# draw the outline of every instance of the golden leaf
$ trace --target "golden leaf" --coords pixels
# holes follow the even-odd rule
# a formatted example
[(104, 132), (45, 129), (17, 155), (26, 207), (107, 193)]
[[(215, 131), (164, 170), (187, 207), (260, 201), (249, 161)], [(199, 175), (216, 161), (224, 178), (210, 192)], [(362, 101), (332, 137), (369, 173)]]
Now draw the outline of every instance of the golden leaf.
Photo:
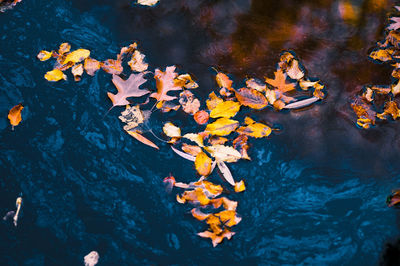
[(238, 100), (242, 105), (247, 106), (253, 109), (259, 110), (265, 108), (268, 104), (268, 102), (264, 95), (260, 92), (254, 89), (244, 88), (242, 88), (237, 91), (235, 91), (235, 95)]
[(227, 75), (221, 72), (219, 72), (216, 76), (216, 80), (220, 88), (225, 88), (229, 90), (233, 89), (232, 88), (232, 82)]
[(383, 120), (386, 120), (386, 115), (391, 115), (394, 120), (396, 120), (399, 116), (400, 118), (400, 111), (396, 102), (392, 101), (389, 101), (385, 103), (385, 108), (383, 113), (377, 114), (377, 117)]
[(212, 110), (220, 103), (224, 101), (216, 95), (215, 92), (213, 92), (209, 94), (209, 98), (206, 102), (207, 108), (210, 110)]
[(57, 69), (53, 69), (52, 71), (48, 71), (45, 75), (45, 79), (49, 81), (58, 81), (62, 79), (66, 80), (67, 78), (66, 76), (61, 70)]
[(23, 109), (24, 108), (22, 104), (18, 104), (10, 109), (8, 116), (9, 121), (12, 126), (12, 130), (14, 130), (14, 127), (18, 125), (21, 121), (22, 120), (21, 113), (21, 112)]
[(212, 160), (203, 152), (199, 152), (201, 153), (197, 154), (195, 162), (195, 167), (200, 176), (207, 176), (210, 174), (211, 170)]
[(235, 120), (233, 120), (226, 118), (219, 118), (214, 122), (210, 124), (209, 123), (204, 131), (210, 134), (220, 136), (224, 136), (228, 135), (235, 130), (239, 126), (239, 122)]
[(206, 151), (210, 153), (212, 157), (214, 157), (217, 161), (234, 162), (238, 161), (241, 157), (241, 154), (235, 149), (233, 147), (221, 145), (215, 145), (213, 146), (209, 146), (205, 147)]
[(257, 123), (253, 120), (248, 120), (251, 118), (246, 117), (245, 122), (248, 126), (243, 126), (237, 129), (237, 132), (242, 135), (245, 135), (253, 137), (258, 138), (266, 137), (270, 135), (272, 131), (272, 129), (266, 125), (265, 125), (261, 123)]
[(235, 192), (241, 192), (245, 190), (245, 185), (243, 180), (242, 180), (239, 182), (235, 183), (235, 187), (234, 188)]
[(37, 58), (41, 61), (45, 61), (49, 59), (50, 57), (51, 59), (52, 53), (53, 52), (47, 52), (49, 51), (42, 50), (42, 52), (41, 50), (37, 56)]
[(183, 136), (183, 138), (184, 138), (188, 139), (194, 142), (201, 147), (203, 147), (204, 146), (203, 141), (203, 137), (201, 135), (192, 133), (188, 133)]
[(230, 101), (223, 101), (219, 103), (211, 110), (210, 117), (213, 118), (217, 118), (221, 117), (230, 118), (235, 116), (240, 109), (240, 105), (238, 102)]
[(90, 51), (86, 49), (78, 49), (68, 54), (67, 55), (64, 60), (62, 64), (64, 65), (70, 63), (70, 62), (75, 64), (82, 61), (88, 57), (89, 57), (90, 53)]

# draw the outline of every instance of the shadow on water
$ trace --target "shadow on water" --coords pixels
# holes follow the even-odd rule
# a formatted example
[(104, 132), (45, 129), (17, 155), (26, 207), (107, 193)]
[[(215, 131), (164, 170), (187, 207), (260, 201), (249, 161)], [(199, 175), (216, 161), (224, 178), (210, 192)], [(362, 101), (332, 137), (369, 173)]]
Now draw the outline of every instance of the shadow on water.
[[(397, 163), (399, 148), (399, 124), (389, 122), (369, 131), (361, 131), (354, 126), (355, 119), (349, 107), (349, 97), (355, 94), (363, 84), (390, 84), (390, 69), (367, 60), (368, 51), (382, 37), (387, 13), (394, 4), (390, 1), (354, 1), (350, 11), (342, 6), (349, 1), (296, 1), (292, 0), (272, 1), (251, 0), (229, 1), (176, 1), (162, 0), (156, 8), (138, 7), (127, 0), (65, 1), (46, 1), (32, 0), (22, 2), (13, 10), (1, 15), (0, 84), (0, 148), (0, 211), (5, 213), (13, 207), (16, 196), (22, 191), (25, 200), (23, 217), (17, 229), (5, 221), (0, 226), (0, 257), (10, 265), (80, 265), (84, 256), (94, 249), (100, 253), (100, 265), (163, 265), (270, 264), (322, 264), (359, 265), (377, 263), (386, 241), (398, 235), (398, 218), (393, 210), (385, 209), (385, 197), (397, 184), (400, 168)], [(208, 241), (199, 238), (195, 233), (206, 229), (192, 218), (188, 209), (176, 203), (173, 195), (166, 194), (160, 180), (171, 172), (182, 181), (194, 180), (192, 165), (174, 156), (164, 143), (159, 152), (139, 144), (125, 135), (117, 118), (117, 108), (103, 119), (103, 115), (110, 106), (105, 91), (114, 91), (109, 76), (103, 73), (74, 82), (47, 83), (42, 75), (51, 68), (50, 64), (38, 62), (35, 56), (42, 49), (55, 49), (61, 42), (68, 41), (74, 48), (83, 47), (91, 50), (94, 57), (103, 60), (116, 54), (120, 47), (135, 39), (151, 66), (160, 67), (175, 64), (196, 77), (201, 87), (197, 92), (203, 98), (216, 86), (211, 66), (231, 74), (239, 87), (244, 77), (272, 77), (280, 52), (284, 49), (293, 49), (308, 70), (309, 76), (320, 78), (328, 88), (329, 95), (325, 102), (303, 111), (278, 113), (272, 110), (256, 112), (260, 119), (271, 124), (280, 124), (283, 130), (267, 140), (253, 140), (250, 152), (253, 161), (230, 165), (236, 179), (245, 179), (248, 188), (244, 194), (228, 195), (239, 202), (239, 212), (243, 218), (233, 239), (213, 249)], [(12, 133), (5, 118), (9, 109), (19, 101), (25, 104), (23, 123)], [(159, 133), (165, 116), (154, 114), (153, 130)], [(179, 125), (186, 125), (183, 116), (174, 117)], [(388, 256), (393, 253), (394, 245), (387, 249)], [(195, 130), (194, 125), (188, 124), (188, 130)]]

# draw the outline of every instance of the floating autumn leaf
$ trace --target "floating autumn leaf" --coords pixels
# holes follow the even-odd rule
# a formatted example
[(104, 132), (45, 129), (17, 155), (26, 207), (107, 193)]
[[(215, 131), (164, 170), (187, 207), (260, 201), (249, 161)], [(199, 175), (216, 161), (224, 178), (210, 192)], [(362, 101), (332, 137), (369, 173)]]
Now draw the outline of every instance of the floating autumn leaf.
[(18, 3), (22, 1), (23, 0), (15, 0), (5, 1), (1, 0), (0, 3), (0, 12), (4, 12), (9, 9), (11, 9)]
[(139, 89), (139, 87), (147, 81), (144, 77), (145, 73), (139, 73), (137, 74), (131, 74), (127, 80), (124, 80), (120, 77), (116, 75), (113, 75), (112, 83), (117, 87), (118, 93), (114, 94), (107, 92), (108, 97), (110, 98), (113, 103), (113, 107), (118, 106), (125, 105), (129, 104), (128, 97), (140, 97), (151, 92), (146, 89)]
[(297, 89), (295, 88), (295, 83), (286, 83), (286, 77), (282, 70), (280, 69), (278, 69), (275, 73), (274, 71), (275, 78), (273, 79), (266, 78), (265, 81), (269, 84), (277, 89), (282, 92), (286, 92)]
[(197, 154), (195, 162), (195, 167), (200, 176), (207, 176), (211, 173), (211, 169), (212, 161), (204, 152), (199, 152), (201, 153)]
[(181, 156), (181, 157), (194, 162), (196, 158), (194, 158), (196, 157), (185, 152), (183, 152), (177, 149), (172, 146), (170, 146), (173, 151), (180, 156)]
[(208, 124), (205, 130), (205, 132), (206, 132), (212, 135), (223, 136), (229, 135), (229, 134), (235, 130), (236, 130), (239, 125), (239, 121), (233, 120), (226, 118), (220, 118), (215, 121), (215, 122)]
[(247, 126), (243, 126), (237, 129), (237, 132), (242, 135), (245, 135), (253, 137), (258, 138), (266, 137), (270, 135), (272, 131), (272, 129), (266, 125), (265, 125), (261, 123), (257, 123), (252, 119), (246, 116), (245, 120), (245, 124), (247, 124)]
[(194, 190), (186, 191), (179, 197), (178, 195), (177, 200), (180, 203), (184, 203), (188, 202), (194, 204), (199, 204), (203, 206), (205, 206), (209, 204), (210, 202), (210, 200), (205, 193), (203, 189), (204, 188), (196, 187)]
[(400, 190), (397, 190), (393, 191), (391, 195), (388, 196), (386, 200), (386, 205), (387, 203), (388, 207), (394, 207), (392, 206), (398, 207), (398, 205), (400, 202)]
[(216, 159), (217, 161), (234, 162), (238, 161), (241, 157), (241, 155), (237, 150), (232, 147), (218, 144), (219, 145), (209, 146), (205, 147), (206, 151), (210, 153), (210, 155)]
[(400, 92), (400, 80), (396, 83), (398, 84), (395, 84), (391, 85), (391, 91), (394, 96), (397, 96)]
[(216, 92), (213, 92), (209, 94), (209, 98), (206, 102), (207, 107), (210, 111), (214, 109), (215, 109), (215, 107), (220, 103), (224, 101), (214, 93)]
[(121, 74), (123, 72), (123, 68), (120, 60), (108, 59), (100, 63), (101, 68), (106, 72), (110, 74), (117, 75)]
[(224, 144), (228, 141), (228, 139), (223, 137), (217, 136), (212, 136), (208, 139), (208, 143), (213, 146), (213, 145)]
[(175, 85), (189, 89), (193, 89), (198, 88), (198, 84), (194, 81), (193, 81), (192, 77), (188, 74), (184, 74), (180, 75), (174, 79)]
[(58, 52), (59, 55), (63, 55), (69, 52), (70, 52), (71, 46), (69, 43), (63, 43), (61, 44), (60, 44)]
[(207, 123), (209, 119), (209, 115), (206, 111), (202, 110), (199, 111), (194, 114), (194, 119), (198, 124), (202, 125)]
[(375, 124), (375, 120), (376, 112), (372, 110), (370, 106), (357, 99), (351, 104), (351, 106), (356, 114), (358, 119), (356, 124), (365, 129), (368, 129), (370, 126)]
[(217, 161), (217, 165), (222, 175), (223, 179), (227, 181), (230, 185), (234, 186), (235, 184), (235, 182), (232, 174), (226, 164), (222, 161)]
[(236, 182), (234, 188), (235, 192), (239, 193), (240, 192), (244, 191), (246, 189), (245, 186), (244, 182), (242, 179), (240, 182)]
[(238, 102), (230, 101), (221, 101), (214, 107), (216, 108), (211, 109), (210, 117), (213, 118), (217, 118), (221, 117), (230, 118), (235, 116), (240, 109), (240, 105), (241, 106)]
[(142, 132), (138, 130), (131, 130), (126, 132), (137, 140), (145, 144), (154, 148), (159, 149), (159, 147), (151, 141), (146, 138), (141, 134)]
[(398, 30), (400, 27), (400, 17), (391, 17), (390, 19), (391, 23), (386, 27), (388, 30)]
[(221, 72), (219, 72), (216, 76), (216, 80), (220, 88), (225, 88), (229, 90), (232, 90), (232, 86), (233, 82), (229, 78), (227, 75)]
[(265, 92), (266, 88), (266, 84), (265, 84), (260, 81), (253, 78), (246, 80), (246, 84), (247, 88), (256, 90), (260, 92)]
[(83, 73), (83, 65), (81, 64), (77, 64), (79, 65), (74, 65), (71, 70), (72, 73), (74, 77), (75, 82), (76, 81), (80, 81), (81, 79), (81, 77)]
[(293, 54), (289, 52), (284, 52), (281, 56), (279, 66), (291, 79), (298, 80), (302, 79), (305, 75), (303, 68)]
[(198, 146), (203, 147), (204, 145), (203, 138), (200, 134), (188, 133), (184, 135), (183, 138), (190, 140), (196, 143)]
[(173, 138), (177, 138), (181, 137), (181, 129), (173, 124), (169, 122), (168, 122), (164, 124), (163, 131), (168, 137)]
[(238, 137), (233, 140), (233, 147), (240, 152), (242, 160), (243, 159), (251, 160), (247, 152), (249, 145), (247, 144), (248, 138), (246, 135), (239, 135)]
[(149, 6), (153, 6), (157, 4), (160, 1), (158, 0), (137, 0), (137, 4)]
[(48, 52), (48, 51), (43, 50), (39, 52), (37, 56), (37, 58), (41, 61), (45, 61), (52, 57), (52, 52)]
[[(396, 31), (391, 31), (387, 34), (386, 39), (391, 45), (392, 45), (398, 49), (400, 49), (400, 34)], [(392, 54), (394, 58), (398, 57), (398, 53), (393, 53), (395, 54)]]
[(308, 106), (317, 101), (321, 99), (317, 97), (312, 97), (302, 100), (300, 100), (290, 104), (284, 106), (283, 109), (295, 109), (302, 108)]
[(78, 63), (89, 57), (90, 53), (90, 51), (86, 49), (78, 49), (74, 51), (67, 54), (63, 62), (61, 63), (64, 65), (70, 63), (74, 63), (72, 64)]
[(120, 52), (117, 56), (117, 61), (122, 61), (126, 55), (130, 55), (131, 54), (135, 51), (137, 47), (137, 43), (135, 42), (128, 46), (124, 47), (121, 48)]
[(142, 72), (147, 70), (148, 68), (148, 64), (144, 62), (145, 55), (144, 55), (140, 52), (137, 49), (133, 54), (131, 59), (128, 63), (132, 71), (138, 72)]
[(181, 92), (179, 97), (179, 103), (181, 104), (183, 111), (189, 114), (195, 114), (198, 110), (199, 112), (200, 105), (200, 101), (196, 98), (194, 96), (190, 91), (186, 90), (182, 92)]
[(224, 225), (227, 226), (231, 227), (238, 224), (241, 220), (242, 218), (238, 216), (235, 210), (225, 210), (215, 214), (214, 215), (219, 218)]
[(247, 106), (253, 109), (259, 110), (265, 108), (268, 104), (268, 102), (264, 95), (260, 92), (254, 89), (244, 88), (242, 88), (236, 91), (235, 90), (235, 95), (238, 100), (242, 105)]
[(22, 104), (18, 104), (10, 109), (8, 116), (9, 121), (12, 126), (12, 130), (14, 130), (14, 127), (18, 125), (21, 121), (22, 120), (21, 113), (22, 109), (24, 108)]
[(386, 120), (386, 116), (389, 115), (395, 120), (399, 117), (400, 117), (400, 111), (396, 102), (392, 101), (389, 101), (385, 103), (385, 107), (384, 112), (376, 115), (379, 119)]
[(94, 76), (96, 72), (100, 69), (101, 65), (99, 61), (96, 60), (89, 57), (85, 59), (84, 64), (84, 68), (87, 74), (93, 76)]
[(162, 101), (161, 101), (156, 104), (156, 108), (161, 110), (161, 111), (165, 113), (165, 112), (176, 111), (181, 107), (179, 104), (175, 104), (170, 102)]
[(124, 126), (124, 131), (128, 131), (132, 130), (144, 122), (144, 116), (142, 112), (139, 107), (140, 106), (135, 106), (129, 107), (131, 106), (127, 105), (125, 110), (122, 112), (120, 117), (119, 115), (119, 119), (123, 122), (128, 124)]
[(193, 217), (200, 221), (202, 221), (206, 219), (210, 216), (210, 214), (206, 214), (202, 212), (197, 208), (193, 208), (191, 211)]
[(224, 230), (224, 231), (219, 234), (214, 233), (209, 231), (206, 231), (198, 233), (199, 236), (205, 238), (210, 238), (212, 241), (213, 247), (215, 247), (222, 242), (224, 238), (227, 238), (229, 241), (235, 233), (236, 232), (232, 232), (227, 229)]
[(53, 69), (53, 70), (47, 72), (44, 77), (45, 77), (46, 80), (50, 81), (54, 81), (54, 82), (58, 81), (62, 79), (66, 80), (67, 78), (66, 76), (61, 70), (57, 69)]
[(182, 149), (184, 152), (196, 157), (198, 154), (202, 152), (202, 149), (198, 146), (193, 145), (189, 145), (185, 143), (183, 144), (182, 145)]
[(392, 55), (395, 51), (395, 50), (394, 46), (389, 48), (380, 49), (376, 49), (370, 53), (369, 57), (375, 60), (376, 60), (383, 62), (393, 61)]
[(158, 69), (155, 70), (155, 74), (154, 77), (156, 80), (157, 93), (153, 93), (149, 96), (155, 98), (158, 102), (165, 101), (170, 101), (177, 98), (178, 97), (167, 95), (168, 91), (173, 91), (182, 90), (182, 87), (176, 85), (174, 81), (177, 75), (175, 71), (176, 67), (174, 66), (168, 66), (164, 72)]

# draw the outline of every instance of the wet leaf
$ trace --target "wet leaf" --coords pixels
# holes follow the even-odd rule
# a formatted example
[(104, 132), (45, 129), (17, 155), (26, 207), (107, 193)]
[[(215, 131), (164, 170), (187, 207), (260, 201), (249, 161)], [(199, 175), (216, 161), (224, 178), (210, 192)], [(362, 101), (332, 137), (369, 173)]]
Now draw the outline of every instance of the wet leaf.
[(210, 238), (212, 241), (213, 247), (215, 247), (222, 242), (224, 238), (227, 238), (229, 241), (231, 238), (235, 233), (230, 231), (227, 229), (225, 229), (222, 233), (218, 234), (208, 231), (206, 231), (198, 233), (199, 236), (205, 238)]
[(221, 145), (215, 145), (213, 146), (209, 146), (205, 147), (206, 151), (210, 153), (210, 155), (216, 159), (217, 161), (234, 162), (238, 161), (241, 157), (241, 154), (235, 149), (233, 147)]
[(265, 108), (268, 104), (268, 102), (264, 95), (260, 92), (254, 89), (245, 88), (241, 88), (235, 92), (236, 97), (241, 104), (245, 106), (247, 106), (253, 109), (259, 110)]
[(400, 80), (396, 83), (398, 84), (393, 84), (391, 87), (391, 91), (394, 96), (397, 96), (400, 92)]
[(121, 112), (121, 116), (119, 116), (119, 119), (123, 122), (128, 124), (124, 126), (124, 131), (128, 131), (132, 130), (144, 122), (144, 116), (142, 112), (139, 107), (140, 106), (134, 106), (130, 107), (128, 104), (125, 111)]
[(66, 56), (62, 64), (64, 65), (70, 63), (74, 63), (72, 64), (78, 63), (89, 57), (90, 53), (90, 51), (86, 49), (78, 49), (74, 51), (66, 55)]
[(385, 103), (385, 108), (383, 113), (377, 114), (377, 117), (383, 120), (386, 120), (386, 116), (389, 115), (395, 120), (399, 117), (400, 117), (400, 111), (396, 102), (392, 101), (389, 101)]
[(206, 111), (202, 110), (199, 111), (194, 114), (194, 119), (198, 124), (202, 125), (207, 123), (209, 119), (209, 115)]
[(18, 104), (10, 109), (8, 116), (9, 121), (12, 126), (12, 130), (14, 130), (14, 127), (18, 125), (21, 121), (22, 120), (21, 113), (21, 112), (23, 109), (24, 108), (22, 104)]
[(388, 207), (394, 207), (392, 206), (398, 207), (398, 205), (400, 202), (400, 191), (398, 190), (394, 190), (396, 191), (393, 191), (391, 195), (388, 196), (386, 200), (386, 205), (387, 203)]
[(228, 140), (228, 139), (223, 137), (217, 136), (211, 136), (208, 141), (212, 146), (220, 144), (225, 144)]
[(172, 138), (181, 137), (181, 129), (173, 124), (169, 122), (168, 122), (164, 124), (163, 131), (168, 137)]
[(63, 43), (61, 44), (60, 44), (58, 53), (59, 55), (63, 55), (69, 52), (70, 52), (71, 46), (69, 43)]
[(194, 115), (198, 110), (199, 112), (200, 105), (200, 101), (194, 97), (193, 93), (187, 90), (186, 90), (180, 93), (179, 103), (181, 104), (181, 105), (184, 112)]
[(226, 118), (219, 118), (214, 122), (210, 124), (209, 123), (204, 131), (212, 135), (223, 136), (229, 135), (232, 132), (239, 126), (239, 122), (235, 120), (233, 120)]
[(281, 69), (278, 69), (275, 73), (274, 71), (275, 77), (274, 79), (265, 78), (266, 82), (277, 89), (282, 92), (286, 92), (291, 91), (296, 89), (294, 83), (286, 83), (286, 77), (284, 73), (283, 73)]
[(195, 161), (195, 167), (200, 176), (207, 176), (211, 173), (211, 169), (212, 161), (204, 152), (199, 152), (201, 153), (197, 154)]
[(246, 122), (247, 126), (243, 126), (237, 129), (237, 132), (242, 135), (245, 135), (253, 137), (258, 138), (266, 137), (270, 135), (272, 131), (272, 129), (266, 125), (265, 125), (261, 123), (256, 123), (255, 121), (248, 117), (245, 118), (245, 124)]
[(84, 68), (87, 74), (93, 76), (94, 76), (96, 72), (100, 69), (101, 65), (99, 61), (96, 60), (89, 57), (85, 59), (84, 64)]
[(242, 218), (238, 216), (235, 210), (225, 210), (215, 214), (214, 215), (219, 218), (224, 225), (231, 227), (236, 225), (240, 222)]
[(248, 138), (246, 135), (239, 135), (238, 137), (233, 140), (233, 147), (240, 152), (242, 160), (243, 159), (251, 160), (247, 152), (249, 145), (247, 144)]
[(145, 144), (154, 148), (159, 149), (159, 147), (155, 144), (146, 138), (142, 135), (141, 134), (142, 132), (138, 130), (131, 130), (126, 132), (137, 140)]
[(235, 192), (239, 193), (240, 192), (244, 191), (246, 189), (245, 186), (244, 182), (242, 179), (240, 182), (236, 182), (234, 188)]
[(235, 185), (235, 182), (233, 178), (232, 174), (226, 164), (222, 161), (217, 161), (217, 165), (223, 177), (227, 182), (233, 186)]
[(58, 81), (62, 79), (66, 80), (67, 78), (66, 76), (61, 70), (57, 69), (53, 69), (52, 71), (48, 71), (44, 76), (46, 80), (50, 81), (54, 81), (54, 82)]
[(376, 112), (372, 110), (370, 106), (357, 99), (351, 104), (351, 106), (356, 114), (358, 119), (356, 124), (365, 129), (371, 128), (370, 127), (370, 126), (375, 124), (375, 120)]
[(139, 89), (139, 87), (147, 81), (144, 77), (145, 73), (139, 73), (137, 74), (131, 74), (127, 80), (123, 80), (120, 76), (114, 75), (112, 81), (118, 90), (118, 94), (113, 94), (109, 92), (107, 94), (113, 103), (113, 107), (118, 106), (125, 105), (129, 105), (128, 97), (140, 97), (151, 92), (146, 89)]
[(185, 158), (186, 159), (194, 162), (196, 158), (194, 157), (196, 156), (193, 156), (187, 153), (180, 151), (172, 146), (171, 145), (171, 149), (177, 154), (183, 158)]
[(247, 88), (256, 90), (260, 92), (265, 92), (266, 88), (266, 84), (261, 82), (262, 81), (257, 80), (253, 78), (251, 79), (246, 80), (246, 84)]
[(383, 62), (391, 61), (393, 60), (392, 56), (393, 52), (394, 54), (395, 48), (391, 47), (390, 48), (378, 49), (375, 50), (370, 53), (369, 57), (375, 60), (377, 60)]
[(133, 53), (131, 60), (128, 63), (132, 71), (138, 72), (142, 72), (147, 70), (148, 68), (148, 64), (144, 62), (145, 55), (144, 55), (137, 50)]
[(235, 116), (240, 109), (240, 105), (238, 102), (230, 101), (221, 101), (223, 102), (219, 102), (215, 107), (216, 108), (211, 109), (210, 117), (213, 118), (217, 118), (221, 117), (230, 118)]
[(284, 52), (281, 56), (279, 65), (280, 67), (291, 79), (298, 80), (302, 79), (305, 75), (303, 68), (293, 54), (289, 52)]
[(202, 221), (206, 219), (210, 216), (210, 214), (206, 214), (202, 212), (197, 208), (193, 208), (191, 211), (193, 217), (200, 221)]
[(233, 84), (232, 80), (230, 80), (228, 76), (225, 74), (221, 72), (219, 72), (216, 76), (216, 80), (220, 88), (225, 88), (229, 90), (233, 89), (232, 88), (232, 84)]
[(182, 87), (176, 85), (174, 81), (177, 75), (175, 72), (176, 67), (174, 66), (168, 66), (164, 72), (158, 69), (155, 70), (155, 74), (154, 77), (156, 80), (157, 93), (153, 93), (149, 96), (154, 98), (158, 101), (170, 101), (177, 98), (178, 97), (166, 95), (168, 92), (173, 91), (182, 90)]
[(157, 4), (160, 1), (158, 0), (137, 0), (137, 4), (149, 6), (153, 6)]
[(175, 78), (174, 81), (177, 86), (183, 87), (189, 89), (193, 89), (198, 88), (198, 84), (194, 81), (193, 81), (192, 77), (188, 74), (182, 74)]
[(182, 145), (182, 149), (184, 152), (189, 154), (193, 156), (197, 156), (201, 151), (202, 153), (202, 149), (199, 146), (189, 145), (185, 143), (183, 144)]
[(75, 82), (76, 81), (80, 81), (81, 79), (81, 77), (83, 73), (83, 65), (81, 64), (77, 64), (79, 65), (74, 65), (71, 70), (72, 73), (74, 77)]
[(194, 142), (199, 146), (202, 147), (204, 146), (203, 141), (203, 137), (201, 135), (192, 133), (188, 133), (183, 136), (183, 138), (184, 138), (188, 139)]
[(41, 50), (37, 56), (37, 58), (41, 61), (45, 61), (52, 57), (52, 52), (47, 52), (49, 51), (42, 50), (42, 52)]
[(121, 74), (123, 72), (123, 68), (120, 60), (108, 59), (100, 63), (101, 68), (106, 72), (110, 74), (117, 75)]
[(296, 102), (289, 104), (286, 105), (282, 108), (287, 109), (293, 109), (302, 108), (306, 106), (308, 106), (317, 101), (321, 99), (317, 97), (310, 97), (312, 98), (303, 99), (305, 100), (300, 100)]
[(214, 93), (216, 92), (213, 92), (209, 94), (209, 98), (206, 102), (207, 107), (210, 111), (214, 109), (215, 109), (215, 107), (220, 103), (224, 101)]
[(400, 17), (391, 17), (390, 19), (391, 23), (386, 27), (388, 30), (398, 30), (400, 27)]

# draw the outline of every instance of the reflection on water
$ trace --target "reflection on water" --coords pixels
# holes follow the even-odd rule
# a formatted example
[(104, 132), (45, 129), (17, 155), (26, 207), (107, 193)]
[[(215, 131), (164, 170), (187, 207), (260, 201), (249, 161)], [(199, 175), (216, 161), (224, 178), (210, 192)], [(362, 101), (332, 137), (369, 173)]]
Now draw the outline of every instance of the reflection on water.
[[(366, 83), (388, 83), (389, 69), (370, 63), (366, 57), (367, 51), (381, 35), (386, 13), (393, 4), (389, 1), (354, 1), (354, 13), (343, 14), (344, 1), (267, 1), (163, 1), (154, 9), (132, 6), (129, 1), (31, 1), (22, 1), (16, 8), (1, 15), (0, 86), (0, 170), (0, 212), (5, 213), (14, 207), (15, 199), (21, 191), (24, 198), (23, 214), (17, 228), (2, 222), (0, 237), (1, 261), (8, 265), (75, 265), (83, 263), (83, 257), (94, 249), (100, 253), (100, 265), (153, 264), (201, 265), (250, 263), (255, 264), (335, 264), (356, 265), (377, 263), (385, 243), (398, 235), (396, 212), (385, 207), (385, 197), (397, 183), (400, 170), (395, 156), (398, 150), (398, 124), (389, 124), (381, 129), (363, 132), (354, 127), (346, 99), (357, 87)], [(192, 165), (175, 156), (164, 144), (158, 152), (139, 144), (123, 132), (115, 110), (102, 119), (110, 105), (105, 92), (113, 90), (109, 75), (100, 72), (94, 77), (84, 76), (81, 82), (47, 83), (42, 76), (52, 65), (38, 62), (35, 56), (39, 50), (51, 48), (66, 40), (73, 46), (90, 49), (96, 58), (103, 60), (117, 53), (121, 45), (136, 39), (152, 67), (177, 64), (197, 77), (200, 85), (199, 94), (205, 96), (215, 85), (209, 70), (211, 65), (234, 75), (238, 81), (247, 75), (256, 77), (271, 76), (282, 49), (294, 49), (312, 76), (320, 77), (330, 92), (327, 102), (302, 112), (281, 113), (266, 109), (258, 114), (267, 122), (282, 124), (283, 131), (267, 140), (255, 140), (250, 150), (251, 162), (241, 162), (231, 166), (235, 178), (247, 180), (247, 192), (231, 197), (240, 202), (238, 211), (243, 217), (232, 240), (212, 249), (209, 241), (201, 239), (194, 234), (204, 228), (172, 196), (165, 193), (161, 180), (171, 172), (182, 181), (194, 180)], [(12, 133), (6, 120), (7, 111), (18, 102), (24, 103), (23, 122)], [(153, 131), (161, 132), (161, 122), (170, 117), (154, 114)]]

